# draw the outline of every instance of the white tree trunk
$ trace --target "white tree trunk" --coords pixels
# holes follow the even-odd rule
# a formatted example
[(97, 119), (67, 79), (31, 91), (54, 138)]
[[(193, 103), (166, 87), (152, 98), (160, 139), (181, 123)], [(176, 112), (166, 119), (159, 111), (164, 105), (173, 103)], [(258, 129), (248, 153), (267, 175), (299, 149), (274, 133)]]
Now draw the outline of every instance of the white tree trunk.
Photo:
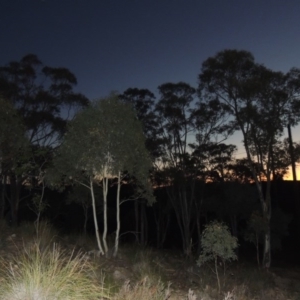
[(90, 181), (90, 188), (92, 200), (93, 213), (94, 221), (95, 230), (97, 241), (98, 246), (100, 254), (103, 255), (104, 253), (101, 243), (99, 232), (97, 217), (96, 211), (96, 207), (94, 191), (93, 186), (93, 179), (91, 176)]
[(264, 239), (264, 246), (263, 263), (263, 267), (267, 269), (269, 269), (271, 265), (271, 242), (270, 235), (270, 231), (269, 228), (265, 234)]
[[(270, 173), (266, 174), (267, 180), (267, 188), (265, 197), (264, 195), (262, 187), (261, 179), (258, 178), (258, 174), (252, 164), (251, 169), (254, 179), (258, 192), (258, 194), (262, 208), (263, 218), (267, 225), (267, 230), (264, 234), (264, 244), (263, 261), (262, 263), (264, 268), (269, 269), (271, 264), (271, 245), (270, 232), (271, 210), (271, 206), (270, 183)], [(244, 144), (247, 156), (249, 162), (253, 162), (247, 140), (247, 136), (243, 130)], [(269, 159), (270, 161), (270, 156)]]
[(104, 250), (106, 254), (108, 253), (107, 238), (107, 202), (108, 184), (108, 178), (105, 170), (103, 180), (103, 217), (104, 227), (102, 241), (103, 239)]
[(121, 173), (119, 170), (118, 175), (118, 180), (117, 193), (116, 214), (117, 226), (115, 239), (115, 243), (113, 256), (116, 257), (118, 252), (119, 245), (119, 241), (120, 225), (120, 198), (121, 180)]

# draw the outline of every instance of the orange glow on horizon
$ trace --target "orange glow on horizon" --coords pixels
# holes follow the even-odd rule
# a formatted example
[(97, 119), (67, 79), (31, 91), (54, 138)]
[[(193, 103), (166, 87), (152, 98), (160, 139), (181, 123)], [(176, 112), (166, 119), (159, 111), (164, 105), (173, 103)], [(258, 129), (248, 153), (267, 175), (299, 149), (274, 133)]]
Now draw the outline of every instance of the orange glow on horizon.
[[(293, 178), (292, 168), (290, 167), (288, 171), (288, 174), (284, 176), (284, 180), (290, 181), (294, 179)], [(297, 180), (300, 180), (300, 166), (298, 165), (297, 164), (296, 170), (296, 174)]]

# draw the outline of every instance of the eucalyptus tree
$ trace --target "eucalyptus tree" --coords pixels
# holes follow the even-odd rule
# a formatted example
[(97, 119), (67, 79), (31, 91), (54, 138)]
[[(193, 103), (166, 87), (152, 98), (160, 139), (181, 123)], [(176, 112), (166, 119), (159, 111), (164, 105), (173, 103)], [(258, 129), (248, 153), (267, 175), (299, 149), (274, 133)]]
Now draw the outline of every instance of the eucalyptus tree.
[[(122, 202), (120, 198), (120, 193), (122, 184), (129, 183), (132, 177), (136, 178), (135, 184), (140, 197), (146, 197), (151, 204), (153, 199), (148, 179), (151, 166), (151, 161), (148, 152), (145, 147), (145, 140), (141, 124), (137, 119), (134, 111), (131, 105), (120, 102), (116, 96), (109, 97), (96, 101), (83, 111), (77, 114), (75, 118), (70, 124), (63, 143), (55, 160), (55, 167), (51, 172), (55, 177), (63, 175), (64, 177), (84, 186), (90, 190), (92, 201), (94, 221), (96, 234), (99, 250), (101, 254), (107, 254), (109, 249), (106, 241), (107, 233), (107, 195), (110, 185), (116, 177), (117, 184), (116, 207), (116, 235), (114, 249), (114, 256), (116, 256), (118, 251), (120, 226), (120, 206)], [(103, 216), (104, 228), (101, 242), (99, 233), (95, 201), (94, 184), (101, 185), (103, 193)]]
[[(272, 179), (274, 180), (278, 179), (281, 180), (286, 176), (287, 176), (289, 172), (289, 168), (292, 164), (290, 152), (290, 143), (287, 137), (285, 139), (278, 141), (274, 144), (271, 161), (272, 167)], [(293, 142), (292, 145), (295, 162), (299, 162), (300, 160), (300, 143), (298, 142)]]
[(156, 161), (156, 170), (162, 174), (165, 179), (165, 184), (169, 200), (173, 206), (179, 227), (182, 240), (183, 250), (186, 255), (191, 255), (191, 234), (193, 217), (195, 182), (194, 170), (189, 151), (189, 136), (193, 131), (193, 124), (191, 116), (191, 110), (194, 100), (196, 90), (188, 84), (183, 82), (177, 83), (167, 83), (158, 87), (160, 98), (156, 105), (155, 109), (158, 117), (158, 124), (160, 135), (162, 141), (162, 155)]
[(237, 146), (230, 144), (218, 143), (216, 142), (208, 141), (204, 144), (195, 146), (193, 144), (193, 152), (192, 154), (198, 164), (202, 165), (202, 170), (201, 175), (206, 182), (206, 180), (213, 181), (217, 181), (221, 182), (225, 181), (229, 179), (230, 175), (229, 167), (234, 160), (234, 155), (237, 150)]
[[(25, 128), (23, 124), (22, 125), (22, 120), (17, 111), (8, 101), (1, 97), (0, 98), (0, 165), (1, 187), (1, 217), (5, 217), (4, 216), (6, 197), (6, 187), (8, 179), (11, 175), (12, 170), (16, 174), (22, 174), (24, 167), (24, 159), (27, 155), (29, 150), (29, 144), (28, 140), (25, 135)], [(16, 209), (12, 205), (11, 210)]]
[[(254, 182), (253, 172), (251, 170), (251, 164), (249, 164), (249, 162), (247, 158), (241, 158), (239, 159), (235, 159), (232, 163), (228, 164), (227, 168), (228, 166), (229, 181), (236, 182), (245, 183), (249, 183)], [(255, 174), (260, 173), (257, 163), (252, 164), (252, 165), (256, 170)]]
[[(200, 221), (204, 213), (203, 206), (204, 201), (207, 200), (207, 194), (205, 190), (208, 185), (204, 184), (208, 181), (220, 180), (224, 180), (224, 170), (226, 166), (226, 162), (230, 161), (234, 152), (234, 145), (225, 145), (224, 142), (232, 132), (232, 125), (228, 117), (228, 113), (222, 103), (216, 98), (209, 101), (204, 101), (199, 97), (192, 111), (192, 118), (194, 129), (194, 135), (195, 137), (189, 145), (191, 149), (192, 160), (197, 171), (196, 178), (202, 182), (197, 184), (197, 185), (202, 187), (197, 193), (195, 203), (195, 207), (197, 230), (199, 245), (200, 246), (201, 235), (202, 233)], [(221, 147), (223, 150), (227, 149), (228, 151), (222, 151)]]
[(123, 102), (132, 104), (137, 116), (138, 120), (142, 123), (143, 131), (146, 137), (146, 145), (151, 154), (154, 156), (157, 149), (155, 141), (157, 139), (156, 130), (157, 130), (156, 117), (154, 111), (155, 96), (152, 92), (147, 89), (129, 88), (119, 95), (119, 99)]
[[(158, 133), (157, 121), (157, 117), (154, 111), (155, 95), (148, 89), (129, 88), (118, 96), (121, 101), (132, 105), (136, 113), (138, 120), (142, 123), (143, 130), (145, 137), (145, 144), (147, 148), (151, 155), (152, 160), (155, 161), (155, 158), (159, 156), (160, 152), (160, 141)], [(136, 241), (143, 245), (147, 243), (148, 222), (147, 218), (146, 209), (146, 199), (139, 199), (139, 201), (134, 201), (136, 226), (135, 231)]]
[[(263, 263), (264, 267), (269, 268), (271, 263), (270, 220), (271, 218), (271, 196), (270, 191), (272, 167), (272, 153), (274, 145), (282, 136), (284, 129), (288, 123), (297, 124), (299, 116), (298, 110), (299, 106), (299, 70), (293, 69), (286, 74), (279, 72), (274, 72), (255, 62), (253, 55), (247, 51), (229, 50), (225, 50), (218, 53), (213, 57), (209, 58), (202, 64), (202, 68), (199, 77), (199, 96), (208, 100), (218, 98), (230, 113), (236, 126), (242, 133), (244, 146), (249, 164), (258, 192), (264, 218), (268, 226), (268, 230), (266, 230), (264, 240), (264, 254)], [(262, 180), (267, 180), (266, 194), (262, 191)], [(259, 176), (255, 167), (255, 163), (259, 165), (263, 177)]]
[(43, 173), (48, 162), (51, 156), (52, 150), (59, 145), (66, 126), (67, 121), (73, 116), (77, 109), (87, 105), (88, 101), (84, 96), (73, 91), (77, 81), (76, 77), (67, 68), (55, 68), (43, 65), (36, 55), (32, 54), (28, 54), (19, 61), (13, 61), (4, 66), (0, 67), (0, 93), (17, 111), (25, 128), (25, 134), (31, 146), (31, 150), (22, 163), (23, 167), (23, 173), (16, 173), (14, 169), (10, 169), (8, 174), (11, 190), (11, 195), (10, 199), (13, 222), (16, 226), (18, 219), (18, 209), (21, 191), (24, 182), (34, 181), (39, 176), (43, 179)]
[(161, 138), (162, 144), (162, 154), (156, 162), (157, 168), (165, 178), (164, 184), (168, 193), (169, 201), (172, 203), (180, 230), (184, 252), (189, 256), (191, 253), (191, 241), (192, 233), (196, 224), (199, 229), (198, 234), (200, 238), (200, 225), (196, 223), (200, 220), (202, 198), (204, 185), (202, 183), (206, 181), (205, 169), (207, 161), (202, 155), (207, 155), (208, 145), (221, 143), (231, 132), (231, 124), (228, 120), (228, 114), (221, 103), (216, 99), (206, 102), (201, 99), (196, 100), (196, 90), (188, 84), (183, 82), (177, 83), (167, 83), (158, 87), (160, 94), (160, 98), (156, 105), (156, 110), (159, 128), (158, 133)]

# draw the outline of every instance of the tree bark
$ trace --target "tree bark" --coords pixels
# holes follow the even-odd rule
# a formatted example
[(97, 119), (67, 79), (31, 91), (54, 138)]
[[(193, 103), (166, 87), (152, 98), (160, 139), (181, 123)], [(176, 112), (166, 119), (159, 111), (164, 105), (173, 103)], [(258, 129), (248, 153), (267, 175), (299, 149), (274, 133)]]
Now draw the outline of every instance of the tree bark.
[(118, 175), (118, 182), (117, 191), (116, 208), (116, 216), (117, 226), (116, 230), (115, 243), (113, 256), (116, 257), (118, 252), (119, 244), (120, 225), (120, 198), (121, 180), (121, 173), (119, 170)]
[(94, 221), (95, 231), (98, 247), (100, 254), (103, 255), (104, 253), (101, 243), (99, 232), (97, 216), (96, 209), (96, 205), (94, 192), (93, 183), (93, 179), (91, 176), (90, 181), (90, 188), (92, 200), (93, 213)]
[(107, 238), (107, 202), (108, 184), (108, 179), (106, 176), (106, 171), (105, 173), (102, 181), (103, 183), (103, 188), (102, 186), (103, 194), (103, 218), (104, 226), (102, 239), (105, 253), (107, 254), (108, 253)]

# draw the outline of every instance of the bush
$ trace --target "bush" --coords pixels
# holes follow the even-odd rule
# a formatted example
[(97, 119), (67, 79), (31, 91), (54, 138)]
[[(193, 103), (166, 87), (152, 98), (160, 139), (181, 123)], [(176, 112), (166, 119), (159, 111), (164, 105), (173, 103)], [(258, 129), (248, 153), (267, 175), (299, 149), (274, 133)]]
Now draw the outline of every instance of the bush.
[(237, 256), (234, 251), (238, 247), (237, 238), (232, 236), (228, 228), (225, 224), (215, 221), (214, 221), (208, 224), (203, 232), (201, 242), (202, 251), (198, 260), (197, 263), (200, 266), (207, 262), (212, 261), (214, 262), (214, 273), (216, 274), (219, 290), (219, 292), (221, 288), (218, 270), (218, 265), (221, 260), (225, 269), (225, 261), (237, 260)]

